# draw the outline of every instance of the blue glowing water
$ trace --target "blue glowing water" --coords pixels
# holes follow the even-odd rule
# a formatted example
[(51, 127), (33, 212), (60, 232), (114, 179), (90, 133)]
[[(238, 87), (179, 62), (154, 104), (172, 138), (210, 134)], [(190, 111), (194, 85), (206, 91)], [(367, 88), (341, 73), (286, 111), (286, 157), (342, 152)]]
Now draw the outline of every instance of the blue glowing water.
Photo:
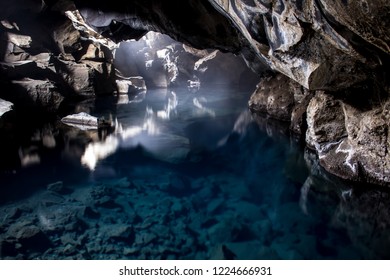
[(1, 160), (0, 251), (2, 259), (238, 259), (381, 259), (390, 257), (390, 219), (388, 207), (390, 200), (388, 192), (369, 186), (353, 186), (327, 175), (318, 165), (316, 158), (288, 135), (286, 125), (251, 114), (247, 109), (248, 93), (233, 89), (218, 89), (212, 88), (193, 93), (186, 90), (153, 90), (130, 97), (106, 98), (80, 104), (78, 110), (89, 111), (93, 116), (117, 119), (116, 131), (99, 138), (97, 131), (82, 131), (57, 122), (49, 122), (36, 129), (20, 132), (18, 141), (2, 140), (2, 150), (5, 155)]

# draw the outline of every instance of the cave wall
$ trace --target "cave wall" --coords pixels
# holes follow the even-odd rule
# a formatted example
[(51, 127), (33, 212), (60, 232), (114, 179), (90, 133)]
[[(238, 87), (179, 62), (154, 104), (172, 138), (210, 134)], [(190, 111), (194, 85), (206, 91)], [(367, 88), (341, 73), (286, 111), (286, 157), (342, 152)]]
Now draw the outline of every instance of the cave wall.
[[(9, 8), (1, 10), (1, 40), (0, 53), (4, 59), (2, 74), (10, 77), (12, 86), (28, 92), (27, 99), (34, 103), (57, 103), (72, 91), (76, 95), (90, 95), (92, 81), (104, 81), (102, 93), (115, 83), (112, 79), (112, 58), (109, 50), (115, 43), (129, 39), (139, 39), (149, 31), (157, 31), (168, 35), (178, 41), (199, 49), (211, 48), (240, 55), (255, 72), (263, 76), (249, 104), (252, 110), (279, 119), (291, 122), (291, 130), (303, 136), (308, 146), (317, 152), (321, 163), (328, 171), (343, 178), (386, 185), (390, 183), (389, 91), (390, 54), (388, 29), (390, 18), (390, 3), (386, 0), (361, 1), (357, 0), (187, 0), (135, 0), (126, 2), (115, 0), (105, 2), (88, 0), (54, 0), (48, 1), (18, 0), (7, 2)], [(26, 25), (18, 24), (20, 15), (25, 19)], [(11, 102), (13, 96), (6, 96)]]
[(112, 93), (116, 88), (114, 78), (114, 69), (112, 64), (113, 56), (111, 50), (105, 45), (98, 42), (84, 39), (82, 32), (75, 29), (72, 22), (58, 6), (49, 7), (39, 1), (16, 0), (4, 2), (5, 8), (0, 11), (0, 55), (1, 59), (0, 70), (1, 77), (0, 81), (2, 88), (1, 97), (13, 103), (17, 108), (37, 111), (54, 112), (58, 110), (65, 99), (71, 100)]
[(195, 91), (195, 88), (216, 86), (225, 87), (236, 87), (254, 89), (260, 77), (248, 68), (241, 56), (223, 52), (213, 49), (197, 49), (176, 41), (166, 35), (155, 32), (149, 32), (140, 39), (121, 42), (115, 50), (114, 66), (121, 76), (128, 77), (133, 77), (138, 76), (144, 78), (147, 89), (156, 88), (160, 88), (189, 87), (191, 91)]

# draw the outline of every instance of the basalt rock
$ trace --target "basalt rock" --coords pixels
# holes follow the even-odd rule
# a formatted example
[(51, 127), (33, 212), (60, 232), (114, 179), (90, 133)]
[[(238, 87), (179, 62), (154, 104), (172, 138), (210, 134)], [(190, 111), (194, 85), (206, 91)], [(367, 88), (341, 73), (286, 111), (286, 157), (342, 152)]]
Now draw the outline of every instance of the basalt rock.
[[(176, 0), (164, 1), (133, 1), (126, 3), (111, 1), (107, 3), (98, 3), (94, 1), (80, 0), (75, 2), (86, 22), (93, 28), (105, 36), (118, 40), (140, 37), (143, 32), (152, 30), (168, 34), (175, 39), (200, 48), (213, 48), (236, 53), (241, 53), (254, 68), (267, 65), (271, 68), (284, 74), (309, 89), (336, 90), (348, 87), (369, 78), (371, 71), (381, 67), (383, 55), (389, 52), (389, 37), (387, 33), (389, 6), (386, 0), (378, 0), (363, 4), (358, 1), (331, 1), (333, 2), (307, 0), (294, 2), (282, 0), (268, 1), (259, 0), (245, 1), (236, 0), (180, 1)], [(180, 9), (180, 13), (172, 12)]]
[(290, 129), (297, 134), (302, 134), (305, 130), (307, 126), (306, 119), (306, 109), (309, 102), (313, 95), (313, 91), (308, 90), (296, 82), (290, 79), (286, 76), (282, 74), (268, 74), (263, 76), (255, 91), (252, 95), (249, 101), (249, 107), (254, 113), (263, 114), (274, 119), (283, 121), (290, 122)]
[(55, 112), (66, 98), (76, 98), (111, 93), (115, 90), (114, 73), (112, 63), (112, 53), (108, 48), (97, 42), (83, 40), (81, 32), (75, 29), (72, 22), (59, 11), (37, 3), (33, 1), (18, 1), (5, 2), (7, 9), (3, 9), (0, 13), (1, 22), (0, 27), (0, 55), (3, 59), (0, 64), (1, 82), (2, 88), (1, 97), (14, 103), (16, 108), (37, 108), (44, 111)]
[(386, 185), (390, 183), (390, 160), (389, 153), (390, 143), (389, 126), (390, 116), (389, 112), (390, 104), (388, 100), (377, 106), (365, 108), (357, 107), (343, 100), (319, 91), (311, 101), (307, 109), (307, 115), (308, 129), (306, 135), (306, 143), (317, 151), (321, 165), (330, 172), (343, 178), (358, 181), (368, 182)]

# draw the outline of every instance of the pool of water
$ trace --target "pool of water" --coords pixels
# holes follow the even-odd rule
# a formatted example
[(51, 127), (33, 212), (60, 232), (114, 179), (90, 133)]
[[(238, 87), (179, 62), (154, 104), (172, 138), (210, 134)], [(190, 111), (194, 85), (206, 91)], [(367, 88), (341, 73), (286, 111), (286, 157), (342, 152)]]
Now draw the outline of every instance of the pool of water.
[(7, 125), (0, 140), (2, 158), (0, 162), (0, 258), (5, 259), (385, 259), (390, 257), (390, 198), (387, 191), (373, 186), (356, 186), (341, 181), (327, 174), (319, 167), (316, 157), (288, 134), (288, 125), (253, 115), (246, 108), (250, 93), (234, 89), (205, 88), (194, 94), (186, 89), (166, 90), (150, 90), (136, 95), (102, 99), (80, 103), (75, 110), (88, 112), (92, 115), (117, 120), (116, 129), (107, 134), (94, 130), (82, 130), (62, 124), (58, 119), (42, 121), (34, 126), (22, 120)]

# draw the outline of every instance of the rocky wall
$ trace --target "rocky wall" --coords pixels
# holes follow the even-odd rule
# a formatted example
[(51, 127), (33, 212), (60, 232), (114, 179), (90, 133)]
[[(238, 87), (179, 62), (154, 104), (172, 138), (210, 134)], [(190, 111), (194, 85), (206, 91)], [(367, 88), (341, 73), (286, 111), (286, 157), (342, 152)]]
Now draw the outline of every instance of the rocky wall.
[(49, 7), (44, 4), (33, 1), (18, 1), (6, 1), (7, 9), (3, 9), (0, 13), (0, 55), (1, 59), (0, 68), (1, 76), (0, 80), (2, 88), (1, 97), (14, 103), (15, 108), (36, 109), (40, 111), (55, 112), (59, 109), (64, 99), (77, 99), (112, 93), (116, 88), (114, 78), (113, 59), (111, 51), (105, 45), (85, 39), (85, 35), (75, 29), (71, 20), (55, 7)]

